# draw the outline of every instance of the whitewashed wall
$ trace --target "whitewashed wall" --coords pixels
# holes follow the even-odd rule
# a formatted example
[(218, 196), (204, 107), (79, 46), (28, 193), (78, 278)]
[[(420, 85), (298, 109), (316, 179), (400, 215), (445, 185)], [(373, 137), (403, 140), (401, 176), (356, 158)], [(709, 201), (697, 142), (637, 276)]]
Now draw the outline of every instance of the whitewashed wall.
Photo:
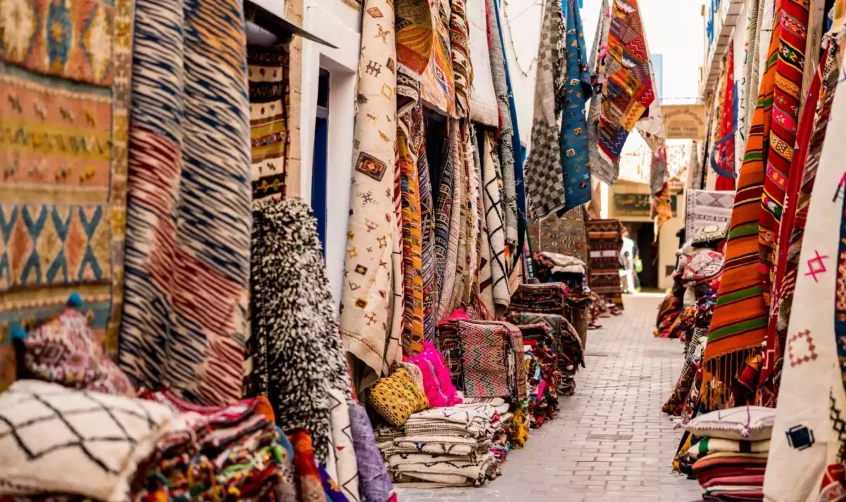
[(305, 40), (303, 47), (302, 125), (301, 136), (302, 159), (301, 192), (304, 200), (311, 202), (314, 138), (319, 71), (322, 66), (331, 73), (329, 112), (327, 212), (326, 237), (326, 256), (327, 272), (336, 306), (339, 305), (342, 284), (352, 162), (355, 92), (355, 82), (359, 59), (360, 37), (360, 13), (341, 0), (304, 0), (304, 29), (334, 45), (337, 49)]

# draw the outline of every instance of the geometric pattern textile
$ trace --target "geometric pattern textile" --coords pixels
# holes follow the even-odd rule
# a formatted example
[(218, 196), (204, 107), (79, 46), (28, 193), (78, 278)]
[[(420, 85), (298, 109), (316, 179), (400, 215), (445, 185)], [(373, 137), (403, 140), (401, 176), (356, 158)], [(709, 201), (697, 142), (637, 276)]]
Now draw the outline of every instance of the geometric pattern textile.
[[(122, 305), (127, 166), (127, 132), (130, 95), (128, 86), (131, 70), (131, 38), (116, 33), (132, 33), (133, 15), (132, 0), (73, 2), (35, 1), (2, 2), (0, 13), (5, 25), (0, 31), (0, 94), (3, 100), (0, 116), (4, 137), (0, 150), (3, 175), (0, 185), (0, 333), (17, 326), (27, 327), (61, 313), (70, 294), (75, 291), (84, 296), (98, 337), (106, 336), (106, 350), (115, 352)], [(3, 335), (0, 339), (0, 390), (10, 383), (15, 370), (5, 367), (12, 351), (10, 338)]]
[(612, 6), (605, 71), (607, 76), (603, 87), (600, 120), (599, 143), (602, 154), (610, 164), (618, 159), (629, 133), (655, 99), (649, 53), (643, 33), (643, 26), (637, 0), (615, 0)]
[[(843, 307), (843, 285), (844, 255), (839, 252), (842, 237), (843, 219), (832, 214), (835, 210), (842, 214), (843, 197), (842, 193), (843, 159), (846, 154), (846, 94), (838, 91), (834, 98), (825, 141), (816, 174), (815, 188), (810, 201), (801, 247), (795, 291), (784, 350), (785, 354), (764, 488), (768, 498), (780, 502), (796, 500), (816, 500), (821, 476), (826, 466), (836, 456), (841, 444), (832, 411), (846, 407), (841, 371), (842, 355), (838, 357), (842, 344), (836, 336), (837, 316)], [(791, 446), (788, 431), (799, 426), (807, 427), (813, 434), (815, 441), (808, 447), (801, 449)], [(842, 61), (842, 51), (836, 57)]]
[(285, 46), (267, 47), (249, 46), (247, 54), (250, 101), (250, 115), (252, 158), (252, 183), (254, 204), (259, 200), (270, 197), (284, 198), (286, 190), (286, 168), (288, 139), (287, 126), (288, 96), (288, 53)]
[(387, 372), (388, 366), (384, 358), (390, 323), (388, 315), (392, 292), (392, 255), (397, 224), (397, 216), (394, 207), (395, 143), (397, 102), (395, 91), (397, 80), (395, 74), (380, 66), (396, 59), (393, 1), (385, 0), (369, 0), (365, 3), (362, 25), (363, 44), (358, 73), (358, 94), (354, 138), (353, 169), (341, 308), (340, 327), (346, 351), (378, 376)]
[(588, 247), (584, 215), (581, 207), (565, 213), (560, 219), (557, 215), (551, 215), (539, 221), (539, 239), (534, 244), (537, 251), (557, 253), (578, 258), (588, 264)]
[(686, 197), (686, 208), (685, 239), (690, 240), (696, 235), (697, 231), (706, 226), (730, 221), (735, 197), (734, 191), (709, 191), (688, 189)]
[(119, 355), (121, 367), (138, 384), (148, 387), (168, 386), (190, 400), (221, 407), (242, 398), (244, 347), (249, 276), (251, 211), (250, 131), (244, 23), (241, 3), (235, 0), (215, 0), (196, 10), (189, 1), (136, 0), (132, 84), (133, 107), (130, 132), (129, 199), (127, 218), (125, 304)]
[(532, 218), (538, 220), (564, 207), (566, 194), (564, 189), (560, 141), (560, 108), (556, 94), (561, 47), (564, 41), (559, 38), (564, 31), (562, 25), (562, 5), (560, 0), (547, 0), (541, 33), (541, 39), (538, 51), (538, 64), (534, 106), (534, 115), (531, 134), (532, 147), (525, 166), (525, 181), (529, 212)]
[(128, 500), (131, 483), (135, 476), (138, 463), (143, 461), (155, 450), (159, 439), (168, 434), (187, 433), (187, 422), (179, 419), (166, 405), (124, 397), (69, 389), (61, 385), (33, 380), (16, 381), (0, 398), (0, 451), (0, 491), (9, 494), (26, 494), (36, 492), (77, 494), (105, 501)]
[(561, 148), (561, 160), (564, 173), (564, 182), (566, 193), (564, 211), (568, 211), (589, 202), (591, 198), (591, 167), (589, 155), (585, 106), (587, 99), (591, 98), (592, 90), (585, 47), (583, 31), (578, 4), (575, 0), (567, 0), (568, 10), (566, 14), (567, 32), (566, 40), (567, 54), (567, 95), (564, 108), (560, 140)]
[(461, 339), (462, 361), (464, 376), (464, 396), (469, 397), (509, 397), (517, 399), (524, 399), (526, 395), (526, 369), (522, 359), (523, 353), (522, 333), (514, 326), (505, 322), (459, 321), (458, 330)]
[(725, 267), (709, 332), (709, 338), (704, 360), (706, 371), (722, 382), (731, 382), (749, 354), (759, 348), (767, 333), (774, 250), (778, 236), (790, 164), (794, 149), (805, 40), (808, 6), (788, 0), (778, 0), (773, 37), (770, 44), (767, 70), (762, 76), (758, 101), (747, 141), (745, 157), (737, 183), (737, 193), (726, 248)]
[(599, 140), (599, 135), (601, 104), (604, 98), (602, 91), (606, 76), (607, 45), (610, 27), (610, 9), (608, 0), (602, 0), (598, 25), (592, 46), (589, 63), (591, 67), (591, 80), (594, 92), (590, 102), (587, 124), (588, 148), (592, 176), (609, 185), (613, 185), (619, 176), (619, 159), (612, 163), (608, 162), (600, 153)]
[(589, 258), (589, 284), (591, 289), (598, 294), (607, 297), (618, 307), (623, 308), (622, 289), (619, 273), (619, 259), (622, 242), (621, 230), (623, 225), (617, 220), (586, 220), (585, 225), (588, 240)]
[[(432, 46), (432, 53), (428, 65), (423, 73), (421, 81), (421, 93), (424, 100), (445, 114), (453, 115), (456, 109), (456, 94), (450, 46), (450, 0), (428, 0), (431, 7), (432, 27), (435, 35), (435, 39)], [(388, 6), (393, 2), (388, 1)]]

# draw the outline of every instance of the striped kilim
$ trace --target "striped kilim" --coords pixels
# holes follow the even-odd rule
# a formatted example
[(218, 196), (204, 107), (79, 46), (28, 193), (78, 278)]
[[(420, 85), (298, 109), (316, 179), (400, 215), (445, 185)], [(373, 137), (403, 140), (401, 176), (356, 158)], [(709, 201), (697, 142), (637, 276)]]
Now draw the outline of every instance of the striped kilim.
[(623, 309), (622, 290), (619, 273), (619, 259), (622, 242), (622, 225), (616, 218), (606, 220), (586, 220), (585, 225), (588, 239), (589, 257), (589, 286), (595, 293), (607, 297), (619, 308)]
[(795, 141), (805, 39), (805, 24), (808, 18), (808, 5), (790, 0), (778, 0), (773, 38), (770, 44), (767, 68), (761, 79), (761, 86), (741, 169), (726, 251), (726, 260), (716, 308), (710, 327), (709, 339), (704, 359), (707, 372), (724, 382), (735, 376), (748, 355), (759, 349), (767, 333), (769, 296), (773, 251), (778, 233), (787, 179)]
[(502, 322), (460, 321), (458, 325), (458, 331), (461, 341), (461, 353), (464, 378), (464, 396), (469, 397), (509, 397), (519, 399), (525, 398), (527, 381), (526, 369), (523, 363), (523, 347), (522, 334), (516, 326)]
[[(417, 154), (420, 150), (419, 145), (423, 141), (422, 130), (415, 129), (416, 135), (412, 135), (415, 108), (423, 107), (419, 97), (419, 82), (410, 79), (404, 86), (410, 96), (398, 96), (397, 129), (397, 167), (400, 171), (401, 181), (401, 204), (403, 276), (404, 291), (403, 296), (404, 317), (402, 342), (403, 356), (413, 356), (423, 350), (424, 333), (423, 324), (424, 311), (422, 251), (421, 202), (420, 198)], [(401, 67), (400, 74), (405, 70)]]
[(120, 367), (138, 383), (147, 387), (168, 386), (191, 400), (220, 407), (241, 399), (250, 261), (251, 216), (251, 168), (246, 42), (242, 4), (239, 0), (213, 0), (194, 10), (188, 1), (136, 0), (133, 60), (127, 219), (125, 305), (119, 344)]

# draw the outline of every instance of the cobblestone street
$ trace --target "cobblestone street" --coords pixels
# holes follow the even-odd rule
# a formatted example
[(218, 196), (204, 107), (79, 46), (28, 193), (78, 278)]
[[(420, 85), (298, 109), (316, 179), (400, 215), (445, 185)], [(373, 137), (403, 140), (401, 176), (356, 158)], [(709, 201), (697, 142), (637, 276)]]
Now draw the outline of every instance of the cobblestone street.
[(561, 398), (561, 411), (554, 421), (535, 431), (524, 449), (510, 452), (501, 477), (482, 488), (450, 489), (398, 489), (401, 502), (451, 501), (537, 501), (582, 502), (616, 501), (639, 502), (687, 502), (699, 500), (702, 491), (697, 482), (673, 473), (670, 465), (681, 435), (667, 416), (661, 413), (661, 406), (669, 396), (682, 367), (684, 346), (677, 340), (657, 339), (652, 334), (660, 297), (656, 295), (625, 296), (626, 311), (622, 316), (599, 320), (604, 328), (588, 332), (586, 366), (577, 378), (576, 396)]

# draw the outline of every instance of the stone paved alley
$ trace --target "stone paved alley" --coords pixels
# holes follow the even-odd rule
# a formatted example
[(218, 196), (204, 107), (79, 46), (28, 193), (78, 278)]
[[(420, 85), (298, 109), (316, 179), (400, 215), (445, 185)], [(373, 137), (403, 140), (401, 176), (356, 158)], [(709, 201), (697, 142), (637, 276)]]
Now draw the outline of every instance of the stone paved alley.
[(696, 481), (688, 480), (672, 472), (670, 465), (681, 435), (667, 416), (661, 413), (661, 407), (672, 390), (683, 364), (683, 345), (677, 340), (654, 338), (652, 332), (660, 297), (656, 295), (625, 296), (626, 311), (622, 316), (601, 320), (603, 329), (588, 332), (586, 366), (577, 378), (576, 396), (561, 398), (561, 410), (556, 419), (533, 433), (525, 449), (512, 451), (503, 467), (503, 475), (483, 488), (447, 489), (398, 489), (401, 502), (451, 501), (534, 501), (581, 502), (617, 501), (638, 502), (688, 502), (700, 499), (701, 489)]

